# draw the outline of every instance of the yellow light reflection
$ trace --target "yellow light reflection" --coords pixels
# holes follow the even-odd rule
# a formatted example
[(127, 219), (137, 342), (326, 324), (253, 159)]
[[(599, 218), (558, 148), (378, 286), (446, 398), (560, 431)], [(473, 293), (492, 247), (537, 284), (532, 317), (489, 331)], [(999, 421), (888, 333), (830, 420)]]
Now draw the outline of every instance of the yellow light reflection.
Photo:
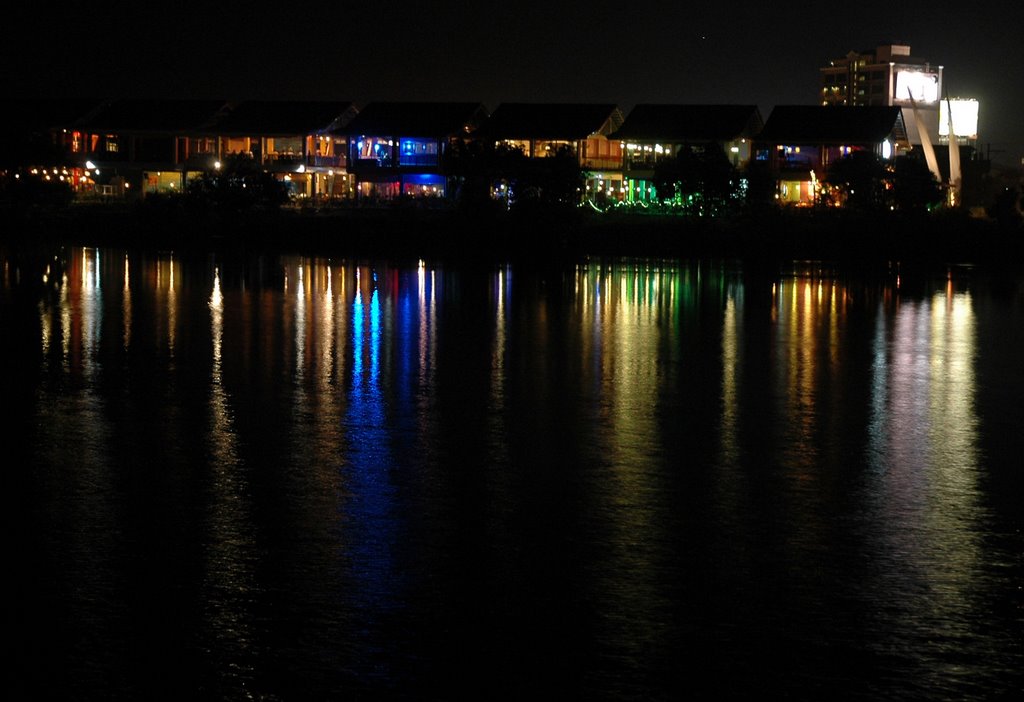
[[(830, 406), (842, 399), (841, 350), (841, 331), (844, 327), (845, 309), (837, 300), (845, 299), (846, 290), (835, 281), (814, 271), (809, 277), (787, 279), (772, 285), (773, 307), (772, 320), (778, 330), (775, 344), (778, 361), (775, 365), (779, 386), (784, 389), (784, 406), (779, 410), (786, 419), (779, 442), (787, 464), (797, 469), (794, 476), (803, 479), (810, 478), (823, 448), (816, 438), (825, 430), (831, 430), (833, 418), (841, 415), (841, 408)], [(836, 392), (823, 392), (825, 387), (832, 387)]]
[[(652, 575), (660, 567), (641, 535), (658, 534), (672, 500), (663, 499), (663, 484), (655, 467), (668, 449), (665, 440), (679, 427), (662, 427), (663, 392), (678, 382), (679, 364), (678, 343), (685, 343), (677, 328), (690, 310), (678, 310), (696, 301), (698, 284), (680, 286), (678, 272), (653, 263), (586, 264), (575, 267), (573, 285), (576, 313), (571, 316), (568, 329), (546, 328), (537, 323), (530, 329), (537, 337), (531, 340), (540, 353), (557, 357), (565, 348), (578, 350), (579, 359), (568, 359), (577, 372), (583, 411), (581, 435), (574, 440), (594, 453), (593, 475), (595, 507), (616, 517), (602, 526), (607, 532), (606, 572), (597, 576), (610, 582), (603, 585), (626, 593), (618, 604), (628, 620), (651, 616), (650, 607), (656, 607), (661, 594)], [(548, 335), (559, 338), (564, 334), (571, 334), (571, 344), (548, 344)], [(541, 357), (535, 372), (548, 372), (552, 361)], [(551, 401), (542, 395), (536, 399), (541, 407)], [(542, 298), (538, 312), (548, 306)]]

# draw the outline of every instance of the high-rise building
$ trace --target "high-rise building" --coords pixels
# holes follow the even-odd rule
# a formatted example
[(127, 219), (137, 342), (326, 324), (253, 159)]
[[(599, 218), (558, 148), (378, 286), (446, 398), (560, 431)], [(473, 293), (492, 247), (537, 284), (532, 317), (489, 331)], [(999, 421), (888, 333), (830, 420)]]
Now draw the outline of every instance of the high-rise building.
[(822, 105), (863, 105), (898, 106), (902, 107), (909, 143), (920, 144), (922, 140), (912, 111), (915, 104), (920, 117), (934, 144), (938, 141), (939, 123), (939, 101), (942, 94), (942, 79), (943, 67), (911, 55), (910, 46), (903, 44), (887, 44), (868, 51), (851, 51), (844, 57), (833, 60), (820, 69), (821, 77), (820, 97)]

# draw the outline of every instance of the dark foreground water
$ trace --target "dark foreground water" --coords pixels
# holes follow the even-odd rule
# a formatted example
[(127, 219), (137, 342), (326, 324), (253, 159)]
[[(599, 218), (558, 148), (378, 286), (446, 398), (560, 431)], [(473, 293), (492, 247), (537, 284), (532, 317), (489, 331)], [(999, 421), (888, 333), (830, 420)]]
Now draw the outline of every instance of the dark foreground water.
[(565, 268), (478, 267), (269, 257), (232, 260), (69, 248), (0, 255), (6, 529), (8, 689), (64, 699), (532, 699), (552, 695), (561, 699), (1014, 699), (1021, 691), (1024, 660), (1024, 281), (970, 269), (854, 275), (809, 264), (766, 273), (715, 262), (585, 262)]

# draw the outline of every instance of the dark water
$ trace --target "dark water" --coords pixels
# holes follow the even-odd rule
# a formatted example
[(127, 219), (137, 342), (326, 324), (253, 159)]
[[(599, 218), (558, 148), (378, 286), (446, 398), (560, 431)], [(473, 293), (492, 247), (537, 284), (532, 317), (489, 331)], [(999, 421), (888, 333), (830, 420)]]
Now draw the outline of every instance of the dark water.
[(643, 699), (1011, 699), (1021, 692), (1024, 663), (1024, 281), (969, 269), (865, 276), (805, 264), (767, 275), (716, 262), (584, 262), (564, 269), (262, 258), (229, 260), (69, 248), (0, 256), (7, 548), (9, 663), (15, 690), (67, 699), (494, 699), (498, 698)]

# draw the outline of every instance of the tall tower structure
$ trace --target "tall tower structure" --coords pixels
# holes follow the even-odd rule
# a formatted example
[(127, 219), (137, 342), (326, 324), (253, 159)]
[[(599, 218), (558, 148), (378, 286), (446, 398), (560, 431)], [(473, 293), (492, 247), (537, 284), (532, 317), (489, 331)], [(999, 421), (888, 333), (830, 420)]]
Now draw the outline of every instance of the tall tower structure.
[(824, 105), (884, 105), (901, 107), (908, 140), (911, 144), (922, 144), (922, 137), (911, 112), (915, 104), (933, 143), (938, 142), (939, 122), (939, 103), (942, 92), (942, 65), (933, 65), (922, 58), (911, 56), (910, 45), (893, 43), (879, 46), (873, 50), (849, 52), (846, 56), (832, 60), (821, 69), (820, 101)]

